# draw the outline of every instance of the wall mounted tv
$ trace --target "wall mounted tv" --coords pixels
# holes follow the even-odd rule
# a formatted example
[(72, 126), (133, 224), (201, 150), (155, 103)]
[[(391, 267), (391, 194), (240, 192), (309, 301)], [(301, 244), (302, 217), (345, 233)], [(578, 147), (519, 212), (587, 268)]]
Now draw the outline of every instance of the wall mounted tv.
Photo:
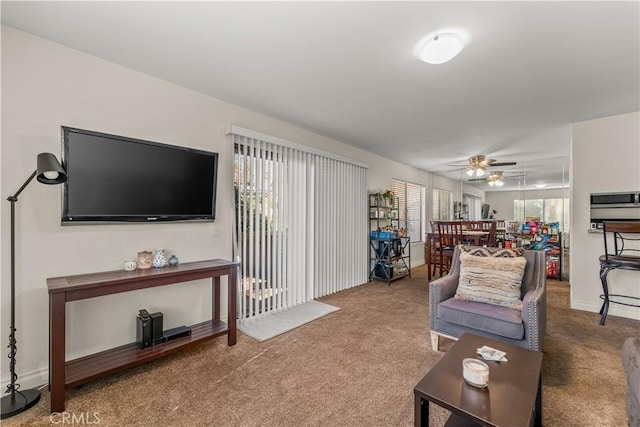
[(62, 126), (63, 162), (68, 178), (63, 189), (63, 201), (62, 224), (185, 221), (213, 221), (215, 217), (218, 153), (204, 151)]

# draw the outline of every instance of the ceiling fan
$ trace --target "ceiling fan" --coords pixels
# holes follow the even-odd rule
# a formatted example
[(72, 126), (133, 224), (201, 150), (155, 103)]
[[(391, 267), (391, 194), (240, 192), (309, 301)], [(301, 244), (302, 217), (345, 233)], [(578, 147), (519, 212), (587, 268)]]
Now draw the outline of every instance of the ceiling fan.
[(498, 162), (494, 159), (489, 159), (482, 155), (477, 155), (468, 158), (468, 165), (466, 173), (470, 176), (476, 175), (474, 176), (480, 177), (484, 175), (487, 168), (491, 167), (508, 166), (512, 166), (517, 164), (517, 162)]
[(476, 182), (487, 181), (490, 186), (495, 186), (500, 187), (504, 185), (504, 179), (509, 179), (521, 177), (525, 175), (520, 175), (504, 176), (504, 171), (492, 171), (488, 177), (484, 178), (474, 178), (469, 180), (469, 182)]

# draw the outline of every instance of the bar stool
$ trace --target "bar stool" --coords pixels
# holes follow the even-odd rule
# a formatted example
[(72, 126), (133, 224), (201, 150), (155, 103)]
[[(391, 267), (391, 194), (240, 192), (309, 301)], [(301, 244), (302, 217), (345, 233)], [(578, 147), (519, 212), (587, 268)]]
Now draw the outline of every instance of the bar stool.
[[(600, 325), (604, 325), (610, 303), (614, 303), (634, 307), (640, 307), (640, 304), (618, 301), (609, 298), (614, 297), (640, 301), (640, 297), (618, 294), (610, 294), (607, 279), (608, 274), (611, 270), (618, 269), (640, 271), (640, 221), (634, 222), (629, 221), (625, 222), (610, 222), (604, 221), (603, 225), (604, 245), (605, 253), (599, 257), (600, 263), (600, 277), (604, 293), (600, 297), (604, 301), (599, 313), (601, 316)], [(610, 253), (607, 236), (609, 232), (613, 241), (613, 249)]]

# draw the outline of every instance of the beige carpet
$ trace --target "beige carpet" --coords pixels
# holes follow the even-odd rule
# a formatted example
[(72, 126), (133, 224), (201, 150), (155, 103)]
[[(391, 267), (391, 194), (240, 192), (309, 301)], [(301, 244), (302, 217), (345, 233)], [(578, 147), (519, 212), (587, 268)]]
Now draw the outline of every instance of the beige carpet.
[[(413, 277), (394, 282), (390, 287), (380, 282), (369, 283), (322, 299), (340, 310), (273, 339), (260, 343), (240, 333), (237, 346), (227, 347), (225, 339), (218, 339), (179, 354), (67, 392), (67, 412), (101, 426), (407, 426), (413, 425), (413, 387), (442, 354), (431, 351), (429, 343), (426, 268), (413, 269)], [(543, 422), (545, 426), (626, 426), (625, 399), (625, 380), (620, 359), (621, 347), (625, 338), (639, 332), (640, 322), (609, 316), (605, 327), (599, 326), (597, 314), (568, 310), (569, 288), (568, 283), (549, 281), (548, 331), (543, 368)], [(62, 425), (60, 415), (51, 419), (48, 412), (50, 395), (45, 391), (39, 404), (27, 412), (2, 422), (3, 426), (41, 426)], [(447, 414), (444, 410), (432, 408), (431, 425), (442, 426)], [(451, 341), (442, 340), (442, 350), (450, 349)]]

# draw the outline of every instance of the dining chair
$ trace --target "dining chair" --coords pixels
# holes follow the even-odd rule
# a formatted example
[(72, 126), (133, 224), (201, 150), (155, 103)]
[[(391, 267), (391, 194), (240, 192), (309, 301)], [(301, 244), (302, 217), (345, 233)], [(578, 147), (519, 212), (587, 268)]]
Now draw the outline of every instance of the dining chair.
[(504, 220), (493, 220), (496, 224), (496, 242), (497, 244), (498, 240), (502, 241), (504, 243), (506, 231), (506, 221)]
[(441, 221), (437, 223), (438, 229), (439, 248), (438, 249), (439, 255), (440, 275), (442, 276), (446, 273), (448, 273), (451, 267), (451, 261), (454, 251), (456, 245), (464, 243), (463, 230), (463, 224), (459, 221)]
[(483, 221), (466, 221), (467, 229), (474, 231), (483, 231), (484, 229), (484, 225)]
[(485, 220), (481, 221), (481, 230), (489, 234), (481, 241), (484, 246), (491, 247), (497, 247), (496, 243), (497, 235), (497, 221), (491, 220)]
[(427, 260), (428, 268), (428, 280), (430, 281), (432, 276), (435, 276), (436, 270), (440, 267), (439, 260), (439, 251), (438, 253), (439, 241), (437, 231), (437, 226), (436, 231), (432, 232), (426, 234), (425, 239), (425, 260)]
[(430, 232), (425, 237), (425, 259), (429, 260), (428, 266), (429, 270), (428, 275), (428, 279), (431, 280), (431, 276), (435, 276), (437, 270), (440, 270), (440, 275), (442, 275), (440, 260), (439, 249), (440, 245), (438, 233), (438, 221), (431, 220), (430, 223)]
[(496, 221), (492, 221), (489, 225), (489, 229), (488, 230), (489, 234), (487, 238), (487, 246), (490, 247), (497, 247), (497, 225)]

